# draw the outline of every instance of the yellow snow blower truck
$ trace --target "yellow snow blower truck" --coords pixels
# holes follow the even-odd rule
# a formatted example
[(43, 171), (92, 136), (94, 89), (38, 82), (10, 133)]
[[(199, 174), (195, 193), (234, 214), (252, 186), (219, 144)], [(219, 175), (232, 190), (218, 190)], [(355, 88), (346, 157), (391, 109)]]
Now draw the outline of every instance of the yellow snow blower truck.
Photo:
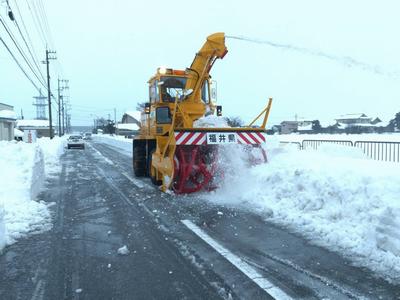
[[(220, 118), (222, 110), (221, 106), (217, 106), (211, 99), (211, 82), (210, 71), (217, 58), (223, 59), (227, 52), (224, 33), (216, 33), (209, 36), (201, 49), (196, 55), (190, 67), (185, 70), (178, 70), (167, 68), (158, 68), (156, 74), (148, 81), (149, 87), (149, 102), (145, 103), (144, 110), (141, 114), (141, 126), (139, 134), (133, 139), (133, 168), (136, 177), (145, 176), (150, 177), (153, 183), (160, 186), (163, 191), (170, 189), (179, 194), (184, 194), (211, 189), (215, 186), (213, 182), (218, 165), (218, 148), (226, 145), (239, 144), (262, 153), (262, 160), (266, 162), (266, 155), (261, 145), (266, 140), (265, 128), (269, 113), (272, 99), (268, 103), (264, 110), (246, 127), (224, 127), (216, 128), (198, 126), (199, 119), (208, 118), (216, 113)], [(264, 115), (261, 127), (254, 126), (255, 122)]]

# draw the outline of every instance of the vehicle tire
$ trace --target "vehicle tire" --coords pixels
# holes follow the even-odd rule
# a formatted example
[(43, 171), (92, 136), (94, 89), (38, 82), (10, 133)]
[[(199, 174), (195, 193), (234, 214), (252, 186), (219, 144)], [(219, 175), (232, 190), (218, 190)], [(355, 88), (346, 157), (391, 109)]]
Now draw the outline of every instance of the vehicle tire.
[(70, 149), (70, 146), (68, 144), (67, 148)]
[(147, 160), (147, 166), (148, 176), (150, 177), (151, 181), (153, 184), (158, 186), (162, 185), (162, 180), (157, 180), (155, 176), (152, 176), (151, 172), (152, 164), (152, 156), (156, 149), (153, 149), (150, 153), (150, 154)]
[(146, 152), (144, 145), (135, 145), (133, 148), (133, 167), (135, 176), (140, 177), (142, 177), (146, 175), (146, 169), (145, 150)]

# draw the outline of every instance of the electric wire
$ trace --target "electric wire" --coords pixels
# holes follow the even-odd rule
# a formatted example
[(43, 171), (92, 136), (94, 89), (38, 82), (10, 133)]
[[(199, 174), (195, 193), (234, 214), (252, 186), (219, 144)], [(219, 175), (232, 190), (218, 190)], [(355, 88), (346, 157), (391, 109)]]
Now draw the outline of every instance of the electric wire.
[(3, 26), (11, 39), (16, 47), (18, 51), (26, 63), (33, 74), (37, 79), (42, 86), (47, 90), (47, 88), (44, 82), (43, 83), (37, 74), (35, 70), (34, 72), (32, 65), (31, 64), (26, 57), (26, 55), (20, 47), (11, 31), (10, 31), (8, 27), (0, 15), (0, 22)]
[[(32, 51), (31, 48), (28, 44), (26, 39), (23, 33), (22, 32), (18, 22), (16, 18), (14, 21), (14, 22), (20, 34), (29, 53), (36, 68), (39, 73), (40, 76), (44, 83), (46, 81), (42, 72), (38, 64), (38, 60), (33, 50), (32, 42), (30, 42), (30, 43), (32, 47)], [(22, 17), (16, 0), (15, 1), (16, 5), (18, 14), (21, 19), (22, 23), (28, 38), (30, 40), (29, 34), (27, 31)], [(8, 0), (7, 1), (7, 3), (9, 6), (10, 7)]]
[(38, 92), (40, 92), (41, 91), (31, 78), (29, 76), (18, 61), (8, 46), (5, 42), (1, 36), (0, 39), (0, 40), (3, 44), (12, 57), (13, 59), (16, 63), (20, 69), (24, 74), (27, 79), (28, 79)]

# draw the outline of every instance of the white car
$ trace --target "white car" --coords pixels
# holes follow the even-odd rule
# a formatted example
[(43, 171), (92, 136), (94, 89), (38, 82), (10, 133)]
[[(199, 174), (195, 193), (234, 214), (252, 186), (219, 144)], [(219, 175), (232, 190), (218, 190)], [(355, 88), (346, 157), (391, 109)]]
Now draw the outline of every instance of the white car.
[(71, 135), (68, 139), (67, 143), (67, 147), (68, 149), (75, 148), (85, 149), (85, 143), (83, 140), (81, 135)]

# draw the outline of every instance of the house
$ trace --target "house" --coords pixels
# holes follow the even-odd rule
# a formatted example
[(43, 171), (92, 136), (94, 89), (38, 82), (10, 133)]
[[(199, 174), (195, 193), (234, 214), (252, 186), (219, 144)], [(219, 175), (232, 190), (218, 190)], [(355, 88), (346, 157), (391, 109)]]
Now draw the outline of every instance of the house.
[(141, 124), (141, 112), (137, 111), (126, 111), (122, 117), (122, 121), (116, 125), (116, 133), (117, 135), (121, 135), (127, 137), (131, 137), (135, 135), (139, 132)]
[(16, 117), (13, 106), (8, 105), (3, 103), (0, 103), (0, 141), (10, 141), (14, 139), (14, 129), (15, 125)]
[(141, 126), (141, 112), (137, 111), (126, 111), (123, 116), (122, 119), (121, 123), (127, 124), (134, 123), (138, 125), (139, 126)]
[(279, 124), (281, 125), (281, 134), (289, 134), (295, 132), (297, 132), (298, 128), (298, 122), (296, 121), (283, 121)]
[[(36, 130), (36, 133), (38, 138), (43, 137), (50, 137), (49, 122), (48, 120), (29, 120), (25, 119), (23, 120), (18, 120), (17, 123), (17, 128), (22, 131), (27, 130)], [(54, 130), (55, 128), (53, 124), (53, 126), (53, 136), (54, 134)]]
[(349, 114), (343, 115), (336, 119), (335, 119), (338, 124), (342, 124), (346, 126), (344, 127), (358, 126), (368, 124), (372, 124), (372, 120), (373, 121), (371, 117), (367, 117), (364, 113), (360, 113), (358, 114)]

